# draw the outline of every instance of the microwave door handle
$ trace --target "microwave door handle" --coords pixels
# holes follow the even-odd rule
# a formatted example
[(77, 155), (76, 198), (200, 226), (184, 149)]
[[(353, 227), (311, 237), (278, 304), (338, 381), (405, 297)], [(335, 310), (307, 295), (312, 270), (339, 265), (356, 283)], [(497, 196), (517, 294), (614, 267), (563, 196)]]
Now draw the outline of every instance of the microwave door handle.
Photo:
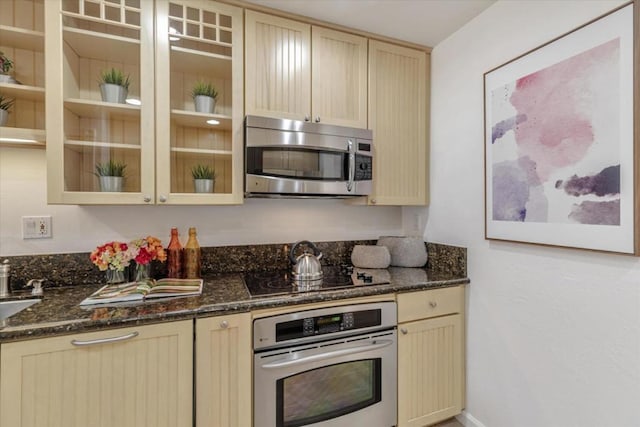
[(340, 356), (350, 355), (363, 352), (377, 350), (388, 346), (392, 344), (393, 340), (377, 340), (369, 343), (369, 344), (340, 350), (336, 350), (320, 354), (317, 354), (304, 357), (297, 357), (296, 353), (294, 353), (288, 358), (278, 360), (262, 365), (261, 368), (266, 369), (275, 369), (328, 359)]
[(346, 185), (349, 192), (351, 192), (353, 188), (355, 176), (355, 147), (353, 141), (351, 138), (348, 142), (349, 161), (348, 170), (348, 180)]

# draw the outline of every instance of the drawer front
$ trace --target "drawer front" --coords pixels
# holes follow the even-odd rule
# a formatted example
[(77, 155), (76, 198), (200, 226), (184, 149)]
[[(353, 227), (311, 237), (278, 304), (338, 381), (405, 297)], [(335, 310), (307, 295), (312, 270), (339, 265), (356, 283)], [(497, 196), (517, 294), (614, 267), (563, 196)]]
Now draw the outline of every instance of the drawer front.
[(457, 287), (443, 288), (416, 292), (397, 294), (398, 323), (463, 312), (464, 304), (464, 291), (462, 285)]

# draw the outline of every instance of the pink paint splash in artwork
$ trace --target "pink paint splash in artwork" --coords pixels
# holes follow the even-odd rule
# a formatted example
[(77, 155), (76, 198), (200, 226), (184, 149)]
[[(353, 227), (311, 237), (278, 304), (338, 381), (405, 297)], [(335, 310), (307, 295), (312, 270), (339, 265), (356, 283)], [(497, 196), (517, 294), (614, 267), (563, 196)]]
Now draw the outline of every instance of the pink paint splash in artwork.
[[(594, 141), (594, 135), (590, 115), (590, 79), (604, 62), (618, 61), (620, 43), (619, 39), (615, 39), (570, 58), (517, 80), (515, 89), (510, 98), (510, 103), (515, 107), (518, 115), (524, 115), (527, 119), (518, 123), (514, 130), (520, 156), (527, 156), (536, 163), (538, 178), (544, 182), (556, 169), (575, 164), (583, 158)], [(618, 83), (611, 82), (612, 88)]]

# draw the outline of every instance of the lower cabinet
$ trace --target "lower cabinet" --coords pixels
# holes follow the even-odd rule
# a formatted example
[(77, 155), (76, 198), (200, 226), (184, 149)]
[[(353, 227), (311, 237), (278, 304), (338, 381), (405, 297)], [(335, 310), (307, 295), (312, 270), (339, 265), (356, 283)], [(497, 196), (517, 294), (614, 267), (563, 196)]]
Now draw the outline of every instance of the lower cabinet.
[(462, 410), (464, 387), (464, 357), (463, 330), (464, 296), (463, 287), (456, 287), (402, 294), (398, 294), (398, 305), (398, 427), (416, 427), (430, 425), (459, 414)]
[(17, 427), (192, 427), (193, 320), (181, 321), (136, 327), (2, 344), (0, 350), (0, 426)]
[(252, 355), (251, 332), (251, 313), (242, 313), (233, 315), (196, 319), (196, 359), (195, 366), (196, 404), (196, 427), (250, 427), (252, 423)]

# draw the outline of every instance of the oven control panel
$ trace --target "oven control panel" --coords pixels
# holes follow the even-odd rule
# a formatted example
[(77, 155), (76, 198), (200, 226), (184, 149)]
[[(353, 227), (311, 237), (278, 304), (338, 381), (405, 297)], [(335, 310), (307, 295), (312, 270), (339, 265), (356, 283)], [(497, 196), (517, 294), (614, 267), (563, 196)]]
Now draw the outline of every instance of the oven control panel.
[(379, 326), (381, 325), (381, 313), (379, 309), (351, 312), (347, 312), (316, 316), (276, 323), (276, 341), (278, 342), (307, 337), (329, 334), (344, 331)]
[(396, 303), (392, 301), (385, 301), (372, 303), (356, 304), (300, 311), (255, 319), (253, 323), (253, 340), (254, 350), (264, 351), (263, 350), (296, 345), (300, 343), (313, 342), (319, 338), (323, 340), (397, 327)]

